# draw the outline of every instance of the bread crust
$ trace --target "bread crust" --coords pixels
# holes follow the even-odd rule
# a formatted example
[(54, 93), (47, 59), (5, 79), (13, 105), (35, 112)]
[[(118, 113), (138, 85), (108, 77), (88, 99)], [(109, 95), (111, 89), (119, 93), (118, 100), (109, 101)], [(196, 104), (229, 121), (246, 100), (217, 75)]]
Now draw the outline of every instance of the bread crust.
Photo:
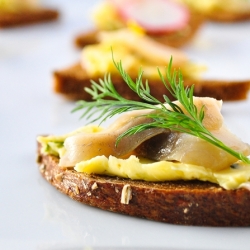
[[(88, 76), (86, 71), (81, 67), (80, 63), (77, 63), (65, 69), (54, 71), (53, 76), (53, 88), (54, 92), (63, 96), (71, 100), (83, 100), (92, 101), (91, 97), (84, 89), (84, 87), (90, 87), (91, 85), (90, 79), (97, 81), (99, 80)], [(194, 84), (194, 95), (201, 97), (211, 97), (215, 98), (219, 100), (221, 99), (224, 101), (232, 101), (243, 100), (247, 98), (248, 93), (250, 86), (250, 80), (242, 81), (226, 81), (206, 80), (184, 79), (185, 86), (189, 86)], [(116, 76), (112, 78), (113, 83), (118, 92), (124, 97), (128, 99), (135, 100), (140, 100), (138, 96), (130, 89), (122, 79)], [(149, 83), (151, 90), (151, 94), (163, 102), (163, 95), (165, 94), (171, 98), (169, 99), (173, 99), (169, 92), (164, 86), (160, 79), (159, 80), (149, 81)]]
[[(178, 48), (179, 47), (183, 46), (192, 40), (195, 35), (203, 24), (205, 20), (204, 16), (195, 12), (191, 12), (190, 15), (190, 19), (188, 23), (185, 27), (180, 30), (172, 32), (167, 33), (153, 34), (147, 33), (145, 34), (156, 41), (166, 45), (169, 46)], [(77, 47), (81, 48), (87, 45), (94, 44), (98, 43), (98, 33), (101, 32), (97, 29), (93, 29), (86, 32), (83, 32), (75, 36), (74, 43)]]
[(0, 9), (0, 28), (7, 28), (19, 26), (35, 24), (36, 23), (52, 21), (58, 19), (59, 15), (59, 11), (45, 8), (38, 8), (40, 9), (35, 9), (16, 12), (11, 12), (1, 11)]
[(235, 22), (239, 22), (246, 21), (250, 20), (250, 12), (236, 13), (229, 12), (223, 11), (225, 12), (219, 11), (221, 12), (213, 12), (204, 14), (205, 17), (209, 20), (217, 22), (231, 23)]
[[(250, 203), (250, 191), (246, 189), (226, 190), (214, 184), (208, 182), (194, 181), (177, 181), (155, 182), (137, 181), (115, 177), (95, 175), (90, 175), (83, 173), (79, 173), (72, 169), (60, 168), (58, 165), (59, 158), (51, 155), (44, 155), (41, 151), (41, 147), (38, 143), (38, 156), (37, 160), (40, 172), (44, 178), (61, 192), (73, 199), (84, 204), (92, 206), (109, 211), (167, 223), (183, 225), (208, 226), (218, 226), (222, 227), (233, 226), (250, 226), (250, 215), (249, 211)], [(121, 203), (122, 190), (124, 186), (129, 187), (131, 191), (131, 195), (128, 204)]]

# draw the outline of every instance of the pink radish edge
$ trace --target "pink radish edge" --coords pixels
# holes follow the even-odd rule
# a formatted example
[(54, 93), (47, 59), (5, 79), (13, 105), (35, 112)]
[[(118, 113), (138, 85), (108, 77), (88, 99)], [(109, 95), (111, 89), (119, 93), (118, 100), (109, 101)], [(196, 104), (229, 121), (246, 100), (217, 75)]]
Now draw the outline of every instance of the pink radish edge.
[[(168, 33), (180, 30), (186, 26), (189, 20), (190, 16), (189, 10), (184, 5), (174, 2), (170, 0), (125, 0), (119, 1), (115, 0), (111, 0), (111, 2), (116, 7), (117, 11), (120, 16), (125, 22), (134, 21), (145, 30), (148, 34), (157, 34)], [(156, 14), (157, 15), (154, 20), (150, 21), (149, 17)], [(164, 15), (168, 12), (172, 15), (170, 19), (168, 15)], [(158, 8), (157, 11), (158, 13), (154, 12), (154, 8)], [(176, 13), (169, 12), (169, 7), (170, 9)], [(148, 11), (152, 13), (144, 13)], [(157, 19), (162, 18), (158, 22)], [(146, 8), (149, 6), (150, 10)]]

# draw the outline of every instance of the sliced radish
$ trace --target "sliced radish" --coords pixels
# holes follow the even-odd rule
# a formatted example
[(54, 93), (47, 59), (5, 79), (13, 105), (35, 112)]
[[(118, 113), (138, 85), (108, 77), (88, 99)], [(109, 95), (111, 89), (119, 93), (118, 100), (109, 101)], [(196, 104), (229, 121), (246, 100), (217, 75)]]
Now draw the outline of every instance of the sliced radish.
[(146, 32), (151, 33), (161, 33), (172, 32), (180, 29), (186, 26), (189, 20), (189, 10), (183, 5), (173, 1), (169, 0), (114, 0), (112, 1), (121, 17), (125, 22), (134, 21), (143, 28)]

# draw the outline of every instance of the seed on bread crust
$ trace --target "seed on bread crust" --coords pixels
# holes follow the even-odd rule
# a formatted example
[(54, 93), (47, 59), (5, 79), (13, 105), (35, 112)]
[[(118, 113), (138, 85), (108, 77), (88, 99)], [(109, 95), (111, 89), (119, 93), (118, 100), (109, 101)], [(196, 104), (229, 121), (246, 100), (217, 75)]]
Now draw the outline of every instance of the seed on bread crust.
[(62, 181), (63, 175), (63, 173), (57, 173), (59, 174), (55, 175), (55, 179), (58, 181)]
[(129, 204), (129, 202), (132, 198), (132, 190), (130, 185), (128, 184), (127, 184), (123, 186), (121, 197), (121, 203), (124, 204)]
[(94, 190), (98, 188), (98, 186), (96, 182), (91, 186), (92, 191), (93, 190)]
[(45, 164), (40, 164), (39, 168), (40, 172), (45, 172), (46, 168)]

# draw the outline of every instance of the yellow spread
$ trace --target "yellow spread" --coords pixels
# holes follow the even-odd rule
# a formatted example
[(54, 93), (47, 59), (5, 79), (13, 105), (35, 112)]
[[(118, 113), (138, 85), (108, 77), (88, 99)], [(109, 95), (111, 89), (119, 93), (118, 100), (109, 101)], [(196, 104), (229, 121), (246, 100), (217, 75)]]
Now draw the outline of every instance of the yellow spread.
[(0, 0), (0, 10), (9, 11), (20, 11), (26, 9), (37, 8), (38, 6), (38, 0)]
[(131, 77), (136, 76), (139, 69), (143, 67), (144, 76), (148, 79), (157, 79), (159, 76), (157, 68), (164, 72), (168, 66), (171, 57), (173, 57), (173, 68), (181, 69), (183, 75), (190, 78), (196, 78), (204, 69), (204, 68), (189, 61), (185, 53), (177, 49), (160, 44), (151, 39), (138, 30), (134, 29), (122, 29), (118, 31), (108, 32), (100, 32), (99, 37), (100, 43), (93, 45), (85, 46), (82, 51), (81, 63), (83, 67), (91, 77), (101, 77), (107, 73), (118, 74), (113, 62), (112, 54), (110, 53), (112, 48), (115, 62), (122, 60), (123, 68), (128, 72)]
[(108, 158), (104, 156), (98, 156), (90, 160), (81, 162), (75, 165), (75, 170), (79, 172), (102, 174), (127, 178), (135, 180), (156, 181), (192, 180), (197, 179), (195, 180), (207, 181), (218, 184), (225, 189), (236, 189), (244, 183), (250, 181), (250, 166), (239, 163), (240, 164), (235, 164), (236, 168), (230, 168), (217, 172), (202, 166), (164, 161), (155, 162), (144, 159), (140, 159), (133, 155), (126, 159), (121, 159), (111, 156)]
[(248, 0), (204, 0), (200, 1), (194, 0), (178, 0), (181, 2), (186, 4), (192, 8), (202, 13), (209, 13), (217, 11), (225, 11), (235, 13), (243, 13), (249, 11), (250, 11), (250, 1)]
[(95, 6), (92, 12), (92, 17), (93, 21), (98, 29), (103, 30), (113, 30), (125, 27), (125, 25), (124, 23), (119, 16), (114, 6), (107, 1), (104, 1)]
[[(236, 189), (244, 185), (250, 181), (250, 165), (243, 164), (241, 161), (237, 162), (230, 167), (221, 171), (217, 171), (201, 166), (174, 162), (164, 161), (155, 162), (147, 159), (141, 158), (132, 155), (126, 159), (120, 159), (113, 156), (106, 157), (104, 156), (97, 156), (89, 160), (79, 162), (74, 166), (76, 171), (80, 172), (110, 175), (111, 176), (116, 176), (138, 180), (153, 181), (180, 180), (191, 180), (195, 179), (203, 181), (207, 181), (218, 184), (225, 189)], [(101, 127), (90, 125), (81, 128), (68, 134), (61, 136), (56, 136), (38, 137), (38, 141), (42, 144), (42, 149), (45, 154), (52, 154), (61, 157), (65, 154), (65, 150), (63, 144), (66, 138), (81, 132), (92, 133), (96, 133), (102, 131)]]

